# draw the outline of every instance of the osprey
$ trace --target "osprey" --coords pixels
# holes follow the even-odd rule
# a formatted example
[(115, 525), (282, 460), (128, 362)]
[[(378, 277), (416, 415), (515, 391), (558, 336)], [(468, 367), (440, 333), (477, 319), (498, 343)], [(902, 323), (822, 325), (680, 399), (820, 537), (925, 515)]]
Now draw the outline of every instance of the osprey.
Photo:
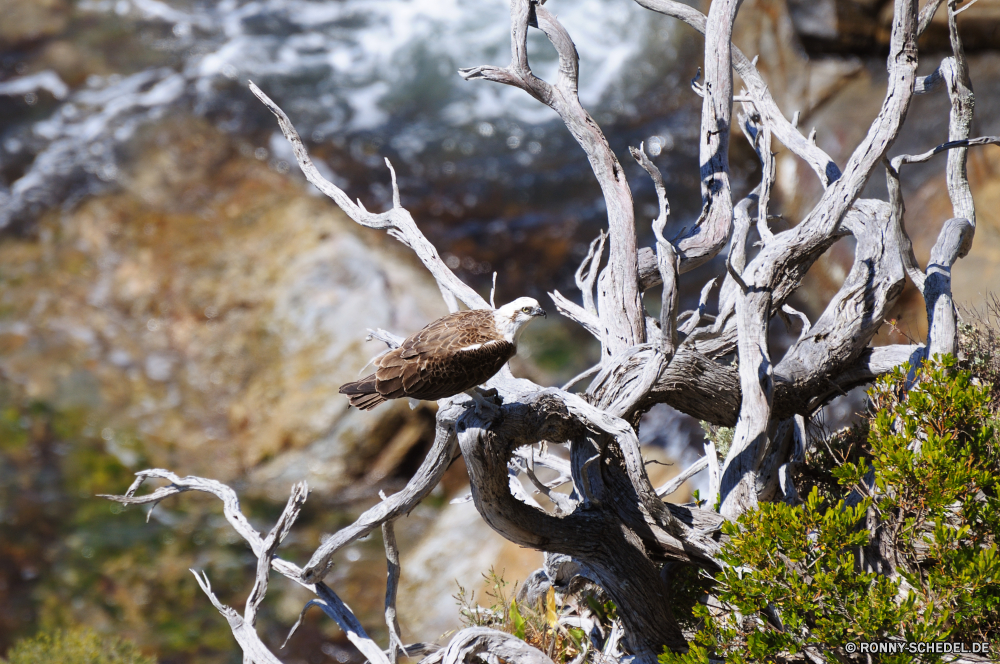
[(533, 298), (521, 297), (495, 310), (481, 309), (456, 312), (438, 319), (408, 338), (400, 345), (375, 359), (376, 372), (356, 381), (341, 386), (339, 392), (348, 395), (351, 405), (368, 411), (389, 399), (408, 397), (412, 400), (437, 400), (468, 391), (480, 404), (482, 397), (471, 390), (496, 374), (516, 353), (517, 339), (527, 323), (546, 313)]

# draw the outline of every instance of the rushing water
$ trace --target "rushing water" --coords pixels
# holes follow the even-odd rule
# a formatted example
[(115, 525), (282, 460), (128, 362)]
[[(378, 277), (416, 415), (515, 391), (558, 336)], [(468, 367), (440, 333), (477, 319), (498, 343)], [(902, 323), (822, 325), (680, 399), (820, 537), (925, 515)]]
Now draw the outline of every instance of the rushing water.
[[(192, 111), (247, 142), (247, 148), (282, 172), (295, 163), (272, 118), (248, 92), (246, 82), (253, 79), (288, 112), (328, 176), (375, 210), (387, 204), (390, 196), (383, 157), (391, 158), (400, 174), (403, 202), (464, 275), (483, 283), (494, 267), (509, 284), (537, 294), (555, 287), (568, 288), (572, 267), (604, 220), (604, 203), (582, 152), (552, 112), (522, 91), (483, 81), (464, 82), (456, 72), (459, 67), (509, 62), (509, 26), (507, 2), (463, 0), (291, 0), (202, 2), (178, 0), (80, 0), (70, 41), (115, 37), (105, 46), (113, 73), (90, 73), (74, 85), (49, 68), (18, 75), (25, 52), (8, 54), (3, 64), (8, 75), (0, 84), (0, 226), (28, 224), (42, 210), (115, 185), (122, 177), (119, 159), (138, 127), (172, 112)], [(644, 140), (665, 172), (676, 224), (687, 224), (698, 209), (695, 157), (698, 100), (685, 83), (694, 75), (696, 42), (688, 29), (622, 0), (553, 1), (550, 5), (576, 40), (581, 59), (580, 97), (604, 128), (634, 182), (639, 222), (656, 214), (649, 180), (628, 157), (626, 147)], [(528, 48), (537, 74), (552, 78), (558, 59), (538, 30), (532, 30)]]

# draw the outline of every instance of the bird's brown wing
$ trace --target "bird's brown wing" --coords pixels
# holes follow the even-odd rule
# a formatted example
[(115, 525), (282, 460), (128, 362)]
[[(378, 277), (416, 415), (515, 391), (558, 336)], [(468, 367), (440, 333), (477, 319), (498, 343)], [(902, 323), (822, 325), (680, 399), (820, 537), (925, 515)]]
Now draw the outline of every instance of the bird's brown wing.
[(387, 353), (377, 360), (376, 387), (379, 394), (388, 399), (406, 397), (425, 400), (435, 400), (460, 393), (484, 382), (494, 375), (516, 352), (515, 346), (497, 335), (491, 310), (473, 310), (454, 313), (437, 320), (405, 340), (400, 347)]

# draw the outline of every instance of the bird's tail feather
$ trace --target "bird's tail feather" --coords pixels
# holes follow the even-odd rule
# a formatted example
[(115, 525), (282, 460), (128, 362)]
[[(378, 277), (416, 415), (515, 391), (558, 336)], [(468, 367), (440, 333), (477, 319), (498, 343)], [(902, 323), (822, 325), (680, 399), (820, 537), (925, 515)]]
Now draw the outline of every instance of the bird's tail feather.
[(362, 410), (369, 410), (377, 406), (386, 401), (385, 397), (378, 393), (376, 386), (375, 374), (371, 374), (358, 381), (344, 384), (339, 389), (340, 393), (348, 395), (350, 404)]

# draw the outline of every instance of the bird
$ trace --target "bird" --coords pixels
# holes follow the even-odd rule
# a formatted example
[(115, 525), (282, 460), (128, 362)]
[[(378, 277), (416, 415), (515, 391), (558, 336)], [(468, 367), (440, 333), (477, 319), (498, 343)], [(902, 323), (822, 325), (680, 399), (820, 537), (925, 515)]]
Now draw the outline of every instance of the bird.
[(539, 316), (546, 317), (546, 313), (532, 297), (521, 297), (496, 309), (475, 309), (451, 313), (434, 321), (373, 361), (377, 371), (359, 380), (341, 385), (339, 392), (348, 396), (351, 405), (363, 410), (370, 410), (391, 399), (410, 398), (412, 407), (416, 400), (435, 401), (465, 392), (474, 398), (477, 410), (487, 404), (476, 388), (494, 375), (516, 354), (518, 338), (527, 324)]

